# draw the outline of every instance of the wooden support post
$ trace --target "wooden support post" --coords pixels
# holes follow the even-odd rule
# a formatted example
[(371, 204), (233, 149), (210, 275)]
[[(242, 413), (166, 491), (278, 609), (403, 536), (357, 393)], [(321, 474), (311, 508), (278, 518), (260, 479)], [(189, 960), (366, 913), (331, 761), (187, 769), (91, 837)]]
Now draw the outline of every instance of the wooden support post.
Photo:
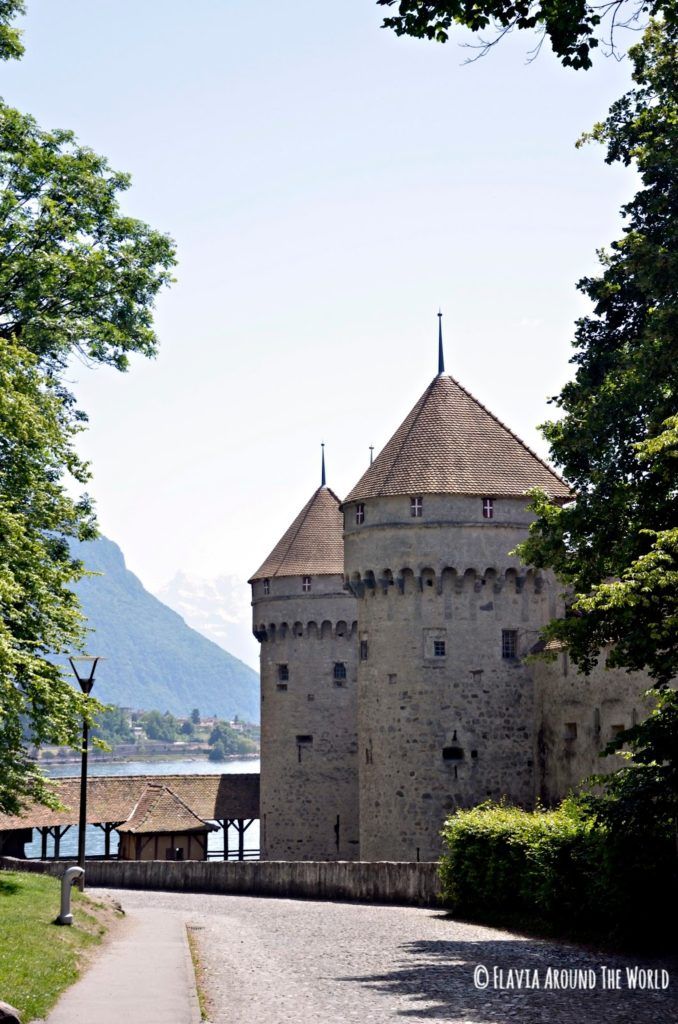
[(61, 828), (58, 824), (54, 828), (54, 859), (58, 859), (60, 851)]
[(41, 859), (46, 861), (47, 857), (47, 844), (48, 828), (42, 826), (39, 830), (41, 835)]
[(229, 858), (229, 843), (228, 834), (229, 820), (224, 818), (222, 822), (223, 834), (223, 858), (226, 862)]
[(238, 819), (237, 823), (238, 833), (238, 861), (244, 861), (244, 836), (245, 828), (243, 819)]

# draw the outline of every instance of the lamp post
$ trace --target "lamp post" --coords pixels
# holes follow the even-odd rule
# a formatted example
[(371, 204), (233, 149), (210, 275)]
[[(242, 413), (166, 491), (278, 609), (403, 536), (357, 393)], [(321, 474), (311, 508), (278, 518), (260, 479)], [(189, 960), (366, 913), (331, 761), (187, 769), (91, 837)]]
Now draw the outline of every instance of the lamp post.
[[(86, 715), (83, 720), (81, 775), (79, 816), (78, 847), (78, 866), (84, 869), (85, 859), (85, 846), (87, 815), (87, 778), (88, 756), (88, 738), (89, 730)], [(95, 671), (101, 657), (85, 656), (68, 657), (71, 667), (83, 693), (88, 697), (93, 687)]]

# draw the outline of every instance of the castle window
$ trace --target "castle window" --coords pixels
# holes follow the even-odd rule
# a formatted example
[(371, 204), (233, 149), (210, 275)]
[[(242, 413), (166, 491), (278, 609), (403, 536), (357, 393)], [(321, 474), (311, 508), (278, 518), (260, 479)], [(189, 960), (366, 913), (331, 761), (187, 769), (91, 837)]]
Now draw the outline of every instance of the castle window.
[(489, 497), (485, 497), (482, 501), (482, 506), (483, 518), (492, 519), (494, 514), (494, 499)]
[(411, 517), (422, 518), (423, 506), (423, 500), (422, 496), (415, 496), (410, 498), (410, 511)]
[(611, 725), (611, 735), (614, 740), (617, 737), (623, 732), (625, 731), (625, 726), (622, 724)]
[(507, 659), (513, 659), (517, 657), (517, 630), (510, 629), (512, 630), (502, 630), (502, 658)]
[(442, 754), (443, 760), (454, 761), (459, 761), (463, 759), (464, 755), (463, 749), (457, 746), (443, 747)]
[(287, 683), (283, 683), (277, 682), (276, 687), (277, 691), (281, 692), (285, 692), (289, 689)]
[(565, 723), (564, 730), (564, 738), (567, 740), (575, 740), (577, 737), (577, 722), (572, 722), (570, 723)]
[(302, 757), (302, 749), (311, 749), (313, 744), (313, 735), (296, 735), (296, 741), (298, 757), (298, 762), (301, 763)]
[(446, 653), (446, 642), (443, 640), (434, 640), (433, 645), (433, 649), (434, 657), (445, 657)]
[(311, 592), (311, 576), (303, 576), (302, 579), (302, 592)]
[(358, 503), (356, 506), (356, 524), (359, 525), (363, 524), (365, 520), (365, 507), (364, 503)]
[(346, 665), (344, 662), (334, 662), (334, 671), (333, 673), (335, 682), (340, 683), (346, 680), (347, 676)]
[(278, 664), (278, 682), (285, 682), (289, 681), (289, 669), (287, 664)]
[(270, 580), (268, 579), (264, 579), (263, 584), (263, 592), (266, 597), (270, 594)]
[(361, 640), (359, 649), (361, 661), (368, 661), (368, 640)]

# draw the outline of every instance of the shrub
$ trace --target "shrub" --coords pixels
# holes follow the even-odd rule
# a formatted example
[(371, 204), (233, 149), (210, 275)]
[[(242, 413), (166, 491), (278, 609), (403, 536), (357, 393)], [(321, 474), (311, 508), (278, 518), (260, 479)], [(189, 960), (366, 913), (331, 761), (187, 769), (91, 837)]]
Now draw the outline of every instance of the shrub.
[(639, 837), (615, 833), (597, 822), (574, 800), (566, 800), (558, 809), (528, 812), (506, 804), (485, 803), (470, 810), (459, 811), (447, 820), (442, 833), (448, 851), (441, 861), (440, 872), (444, 899), (456, 913), (485, 920), (516, 922), (563, 934), (610, 937), (622, 943), (650, 932), (659, 941), (668, 934), (668, 909), (678, 894), (675, 851), (667, 833), (646, 834), (640, 842)]

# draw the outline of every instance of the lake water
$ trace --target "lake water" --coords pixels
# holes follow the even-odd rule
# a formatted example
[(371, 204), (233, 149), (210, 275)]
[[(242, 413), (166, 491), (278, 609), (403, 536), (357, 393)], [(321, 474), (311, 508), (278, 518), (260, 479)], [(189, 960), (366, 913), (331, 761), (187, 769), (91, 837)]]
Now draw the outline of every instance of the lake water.
[[(258, 773), (260, 769), (259, 759), (234, 760), (215, 762), (204, 760), (170, 760), (114, 762), (91, 762), (88, 769), (88, 777), (103, 776), (189, 774), (213, 774)], [(104, 854), (104, 832), (96, 826), (90, 824), (87, 828), (86, 841), (87, 854)], [(80, 777), (80, 764), (55, 764), (49, 768), (43, 763), (43, 769), (52, 778)], [(68, 858), (77, 856), (77, 826), (73, 826), (61, 839), (60, 856)], [(259, 821), (257, 819), (245, 833), (245, 851), (259, 850)], [(39, 857), (41, 850), (41, 835), (34, 829), (34, 840), (24, 848), (28, 857)], [(208, 835), (208, 851), (223, 850), (223, 834), (220, 830)], [(229, 846), (231, 850), (237, 849), (237, 833), (232, 827), (229, 831)], [(114, 831), (111, 835), (111, 854), (117, 854), (118, 834)], [(48, 844), (48, 854), (52, 854), (52, 839)]]

